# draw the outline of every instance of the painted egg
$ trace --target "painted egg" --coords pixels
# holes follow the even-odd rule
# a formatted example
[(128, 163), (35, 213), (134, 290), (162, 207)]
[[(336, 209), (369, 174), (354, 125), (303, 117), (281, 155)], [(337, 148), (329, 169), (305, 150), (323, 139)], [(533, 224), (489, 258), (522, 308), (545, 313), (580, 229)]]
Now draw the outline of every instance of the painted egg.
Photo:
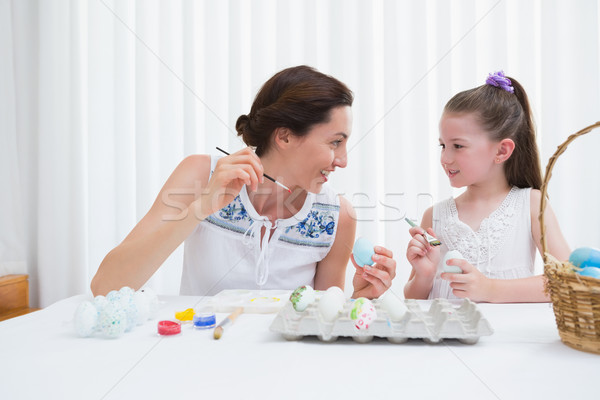
[(127, 326), (127, 316), (125, 311), (120, 307), (118, 303), (109, 301), (109, 302), (99, 314), (98, 328), (104, 337), (111, 338), (117, 338), (123, 335)]
[(137, 325), (139, 317), (138, 309), (133, 296), (133, 291), (132, 293), (128, 293), (122, 296), (120, 303), (121, 308), (126, 312), (127, 318), (126, 332), (130, 331)]
[(335, 320), (343, 309), (345, 298), (340, 288), (336, 287), (330, 287), (320, 298), (318, 304), (318, 308), (319, 312), (324, 320), (328, 322)]
[(126, 287), (122, 287), (119, 291), (121, 294), (122, 295), (128, 297), (132, 297), (135, 292), (132, 288), (125, 286)]
[(101, 312), (104, 307), (108, 304), (108, 301), (105, 296), (99, 295), (95, 297), (93, 303), (98, 313)]
[(360, 330), (368, 329), (372, 321), (376, 319), (377, 315), (375, 308), (373, 304), (370, 300), (361, 297), (355, 300), (351, 310), (349, 316), (355, 323), (355, 327)]
[(569, 260), (573, 265), (580, 268), (591, 267), (600, 268), (600, 250), (595, 248), (589, 247), (583, 247), (575, 249), (570, 255)]
[(589, 267), (585, 267), (579, 271), (577, 271), (577, 273), (583, 276), (591, 277), (593, 278), (600, 279), (600, 268), (593, 267), (587, 266)]
[(96, 308), (93, 303), (89, 301), (80, 303), (76, 310), (74, 318), (74, 324), (76, 332), (80, 337), (88, 337), (92, 335), (96, 329), (98, 322), (98, 312)]
[(407, 311), (407, 308), (404, 302), (390, 290), (388, 290), (379, 299), (380, 304), (382, 309), (386, 311), (389, 317), (393, 321), (398, 321), (402, 319)]
[(371, 265), (375, 264), (371, 257), (375, 254), (374, 250), (374, 246), (367, 238), (359, 237), (355, 242), (353, 249), (353, 255), (355, 261), (359, 267), (362, 267), (366, 264)]
[(316, 295), (314, 290), (311, 286), (305, 285), (307, 286), (302, 286), (294, 290), (290, 296), (290, 300), (294, 308), (297, 312), (301, 312), (305, 311), (307, 307), (315, 301)]
[(106, 295), (106, 299), (110, 302), (120, 302), (123, 295), (122, 293), (116, 290), (112, 290)]
[(463, 272), (461, 268), (455, 265), (449, 265), (448, 266), (447, 261), (451, 259), (465, 259), (462, 255), (458, 250), (450, 250), (445, 255), (442, 263), (442, 267), (444, 272), (455, 273), (461, 273)]

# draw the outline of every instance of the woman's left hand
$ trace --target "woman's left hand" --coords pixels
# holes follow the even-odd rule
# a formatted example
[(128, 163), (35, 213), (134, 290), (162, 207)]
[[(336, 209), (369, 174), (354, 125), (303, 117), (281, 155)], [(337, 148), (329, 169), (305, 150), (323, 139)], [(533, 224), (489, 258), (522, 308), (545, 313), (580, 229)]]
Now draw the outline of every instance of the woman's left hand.
[(441, 278), (449, 282), (452, 289), (452, 293), (459, 298), (468, 298), (473, 301), (480, 302), (490, 301), (493, 294), (493, 280), (484, 275), (467, 261), (463, 259), (453, 259), (453, 265), (458, 266), (464, 273), (451, 273), (445, 272), (440, 275)]
[(356, 270), (353, 280), (354, 293), (353, 298), (363, 297), (371, 299), (377, 298), (390, 288), (393, 279), (396, 275), (396, 262), (393, 258), (392, 251), (380, 246), (374, 246), (375, 254), (371, 257), (375, 263), (372, 267), (367, 264), (360, 268), (356, 263), (352, 254), (351, 259)]

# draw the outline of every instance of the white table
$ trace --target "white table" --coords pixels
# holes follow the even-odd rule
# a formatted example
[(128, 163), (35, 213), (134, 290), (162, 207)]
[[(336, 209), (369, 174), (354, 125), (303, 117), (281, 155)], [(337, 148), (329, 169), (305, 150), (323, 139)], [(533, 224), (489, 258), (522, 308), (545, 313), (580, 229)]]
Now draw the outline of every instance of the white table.
[[(495, 331), (494, 335), (481, 337), (477, 344), (469, 345), (452, 340), (430, 345), (418, 339), (397, 345), (380, 338), (364, 345), (347, 338), (325, 344), (314, 337), (288, 342), (278, 334), (268, 331), (275, 314), (242, 314), (218, 342), (212, 339), (212, 330), (197, 330), (185, 325), (181, 336), (161, 337), (155, 332), (158, 319), (173, 319), (174, 313), (197, 305), (201, 297), (162, 297), (158, 317), (117, 339), (79, 338), (74, 334), (72, 318), (78, 303), (91, 298), (81, 295), (61, 301), (43, 310), (0, 323), (0, 399), (210, 399), (301, 399), (321, 398), (354, 399), (583, 399), (600, 398), (600, 356), (571, 349), (560, 342), (551, 307), (547, 304), (478, 304)], [(227, 314), (217, 314), (218, 322)]]

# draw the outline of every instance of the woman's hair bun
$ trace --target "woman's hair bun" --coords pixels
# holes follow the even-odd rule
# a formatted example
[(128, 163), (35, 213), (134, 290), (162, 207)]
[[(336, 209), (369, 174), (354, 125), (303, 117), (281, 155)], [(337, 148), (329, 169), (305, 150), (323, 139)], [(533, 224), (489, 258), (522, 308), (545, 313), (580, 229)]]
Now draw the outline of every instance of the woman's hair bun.
[(236, 122), (236, 129), (238, 136), (241, 136), (246, 145), (254, 147), (258, 146), (260, 141), (255, 132), (253, 132), (251, 125), (251, 120), (248, 115), (242, 114), (244, 115), (239, 116)]

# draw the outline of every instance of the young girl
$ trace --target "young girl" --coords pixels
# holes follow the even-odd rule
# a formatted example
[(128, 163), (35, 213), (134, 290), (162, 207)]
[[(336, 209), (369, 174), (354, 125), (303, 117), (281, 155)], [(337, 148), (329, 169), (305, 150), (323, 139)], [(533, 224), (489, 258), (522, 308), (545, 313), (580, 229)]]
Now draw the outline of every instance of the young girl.
[[(550, 300), (544, 292), (544, 276), (533, 276), (536, 246), (541, 252), (539, 216), (541, 171), (531, 112), (526, 93), (517, 81), (500, 72), (489, 75), (485, 85), (456, 94), (446, 105), (440, 123), (441, 164), (453, 188), (466, 187), (466, 191), (459, 196), (438, 203), (424, 213), (420, 227), (410, 228), (411, 239), (407, 249), (407, 257), (412, 266), (412, 272), (404, 290), (406, 298), (469, 298), (474, 301), (489, 302), (542, 302)], [(545, 210), (546, 237), (549, 252), (559, 259), (568, 259), (570, 251), (549, 205)], [(463, 273), (439, 273), (442, 268), (441, 261), (449, 250), (458, 250), (465, 259), (449, 259), (446, 264), (458, 266)], [(433, 247), (423, 238), (425, 231), (442, 241), (442, 246)]]
[[(92, 291), (96, 295), (126, 286), (137, 289), (145, 283), (175, 249), (185, 240), (181, 295), (213, 295), (224, 289), (293, 289), (302, 285), (310, 285), (322, 290), (335, 286), (344, 287), (346, 269), (353, 243), (356, 223), (351, 205), (325, 184), (334, 170), (346, 166), (346, 144), (351, 132), (351, 117), (352, 93), (342, 82), (306, 66), (299, 66), (280, 71), (265, 83), (257, 95), (249, 114), (240, 116), (235, 124), (238, 133), (249, 147), (225, 157), (194, 155), (183, 160), (168, 179), (150, 210), (123, 241), (106, 256), (92, 282)], [(386, 290), (395, 274), (395, 263), (389, 250), (380, 247), (376, 267), (354, 277), (354, 296), (377, 297)], [(290, 188), (291, 193), (263, 177), (263, 172)]]

